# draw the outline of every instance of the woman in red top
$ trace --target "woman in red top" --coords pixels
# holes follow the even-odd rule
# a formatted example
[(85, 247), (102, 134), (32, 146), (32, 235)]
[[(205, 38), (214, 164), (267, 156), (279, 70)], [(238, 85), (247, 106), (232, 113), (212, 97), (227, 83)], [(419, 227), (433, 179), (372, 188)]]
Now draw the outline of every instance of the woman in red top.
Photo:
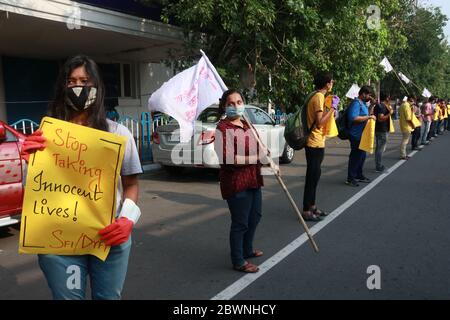
[(261, 217), (262, 200), (261, 187), (263, 183), (260, 160), (263, 156), (264, 148), (259, 148), (256, 140), (252, 135), (249, 124), (241, 118), (245, 110), (242, 94), (233, 88), (224, 92), (219, 105), (219, 112), (227, 115), (218, 123), (216, 131), (215, 149), (221, 163), (220, 176), (220, 185), (222, 196), (227, 202), (231, 213), (230, 243), (232, 264), (235, 270), (251, 273), (259, 271), (257, 266), (245, 260), (249, 258), (262, 256), (262, 251), (252, 249), (255, 231)]

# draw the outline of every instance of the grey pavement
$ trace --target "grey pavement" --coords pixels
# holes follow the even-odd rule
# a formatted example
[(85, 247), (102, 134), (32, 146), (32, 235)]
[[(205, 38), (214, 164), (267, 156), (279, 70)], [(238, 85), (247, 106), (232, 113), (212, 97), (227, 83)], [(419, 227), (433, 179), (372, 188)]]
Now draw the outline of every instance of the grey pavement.
[[(307, 242), (237, 295), (236, 299), (449, 299), (450, 289), (447, 273), (449, 269), (450, 183), (450, 133), (439, 138), (404, 164), (314, 236), (321, 250), (317, 255)], [(139, 202), (143, 215), (133, 234), (133, 245), (126, 284), (123, 293), (123, 299), (209, 299), (245, 275), (232, 270), (229, 256), (228, 235), (230, 220), (226, 202), (221, 199), (216, 170), (190, 169), (177, 176), (171, 175), (162, 170), (151, 170), (141, 176)], [(34, 255), (18, 255), (18, 228), (0, 229), (0, 299), (51, 299), (50, 294)], [(266, 176), (263, 194), (263, 217), (256, 233), (255, 247), (264, 251), (264, 256), (256, 259), (261, 264), (304, 232), (275, 178)], [(349, 149), (347, 141), (331, 139), (327, 145), (318, 192), (318, 206), (330, 213), (364, 187), (354, 188), (345, 185)], [(304, 152), (299, 151), (292, 164), (281, 167), (284, 180), (300, 208), (306, 167)], [(388, 168), (398, 162), (400, 134), (391, 134), (384, 162)], [(367, 275), (366, 270), (369, 265), (378, 265), (381, 270), (381, 290), (368, 290), (366, 286)], [(365, 173), (369, 178), (376, 178), (373, 155), (366, 160)]]

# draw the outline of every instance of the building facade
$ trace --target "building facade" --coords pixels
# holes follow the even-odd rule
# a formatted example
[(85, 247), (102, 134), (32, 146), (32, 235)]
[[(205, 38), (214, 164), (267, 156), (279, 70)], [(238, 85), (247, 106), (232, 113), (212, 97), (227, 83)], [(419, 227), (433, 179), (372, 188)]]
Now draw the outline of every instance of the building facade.
[(174, 74), (172, 69), (162, 62), (169, 57), (169, 50), (181, 49), (184, 35), (179, 28), (156, 21), (161, 10), (156, 6), (143, 6), (132, 0), (108, 1), (30, 0), (0, 0), (0, 119), (10, 123), (26, 118), (39, 123), (53, 95), (56, 78), (60, 67), (68, 57), (81, 53), (90, 56), (99, 64), (106, 87), (106, 107), (116, 107), (121, 116), (125, 115), (138, 119), (141, 113), (147, 110), (147, 101), (150, 95)]

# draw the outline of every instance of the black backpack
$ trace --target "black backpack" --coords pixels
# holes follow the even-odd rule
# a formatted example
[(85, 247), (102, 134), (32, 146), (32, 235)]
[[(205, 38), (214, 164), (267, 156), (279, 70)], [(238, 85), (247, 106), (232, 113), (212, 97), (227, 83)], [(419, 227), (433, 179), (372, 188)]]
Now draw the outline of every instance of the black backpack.
[(338, 137), (342, 140), (348, 140), (349, 138), (349, 131), (350, 127), (348, 119), (348, 112), (349, 106), (342, 111), (339, 112), (339, 116), (336, 122), (336, 123), (338, 130)]
[(307, 106), (310, 100), (317, 92), (316, 90), (308, 95), (303, 104), (292, 116), (287, 119), (285, 126), (284, 137), (288, 145), (295, 150), (301, 150), (306, 146), (308, 138), (312, 128), (308, 128), (307, 123)]

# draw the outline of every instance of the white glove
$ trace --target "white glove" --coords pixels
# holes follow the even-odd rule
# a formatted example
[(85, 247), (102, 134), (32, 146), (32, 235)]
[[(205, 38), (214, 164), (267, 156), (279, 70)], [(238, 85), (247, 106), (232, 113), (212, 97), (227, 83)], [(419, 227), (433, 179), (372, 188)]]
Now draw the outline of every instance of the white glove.
[(128, 198), (126, 198), (122, 205), (121, 212), (120, 210), (119, 218), (124, 217), (130, 220), (135, 224), (136, 224), (140, 217), (141, 213), (141, 212), (139, 208), (135, 203), (135, 202)]

